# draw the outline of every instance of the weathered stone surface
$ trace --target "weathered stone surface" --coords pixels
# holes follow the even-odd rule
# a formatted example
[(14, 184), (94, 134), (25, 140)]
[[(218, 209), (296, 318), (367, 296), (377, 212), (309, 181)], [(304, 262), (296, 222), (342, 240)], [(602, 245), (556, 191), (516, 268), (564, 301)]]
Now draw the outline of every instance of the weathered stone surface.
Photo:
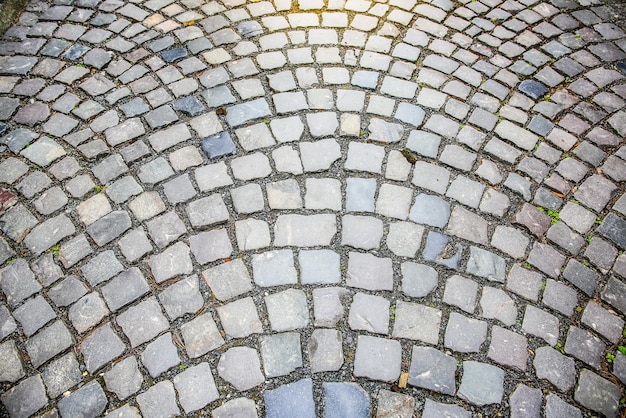
[(264, 382), (264, 377), (262, 373), (258, 353), (254, 349), (246, 347), (234, 347), (225, 352), (220, 358), (217, 368), (219, 376), (232, 385), (237, 391), (244, 391), (252, 388)]
[(481, 406), (487, 404), (500, 403), (503, 393), (504, 371), (497, 367), (490, 365), (473, 361), (463, 361), (463, 375), (459, 389), (459, 396), (473, 404)]
[(371, 403), (368, 393), (355, 383), (348, 383), (326, 382), (323, 383), (324, 397), (324, 416), (329, 418), (352, 417), (354, 418), (371, 416)]
[(274, 227), (274, 245), (279, 247), (286, 246), (296, 246), (305, 247), (321, 245), (329, 245), (337, 231), (336, 220), (334, 215), (318, 214), (320, 215), (280, 215), (277, 220)]
[(400, 376), (401, 358), (401, 347), (398, 341), (362, 335), (358, 337), (354, 365), (354, 375), (387, 382), (393, 382)]
[(433, 348), (414, 346), (412, 351), (411, 364), (409, 374), (409, 384), (413, 386), (419, 387), (450, 395), (454, 393), (456, 389), (455, 380), (455, 375), (457, 367), (457, 362), (455, 358), (445, 354)]

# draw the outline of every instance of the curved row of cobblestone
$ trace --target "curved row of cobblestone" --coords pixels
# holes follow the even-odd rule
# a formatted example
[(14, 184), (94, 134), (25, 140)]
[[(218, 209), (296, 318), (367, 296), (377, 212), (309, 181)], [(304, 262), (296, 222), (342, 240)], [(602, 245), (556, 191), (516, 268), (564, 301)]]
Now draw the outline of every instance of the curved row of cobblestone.
[(626, 33), (610, 22), (610, 9), (591, 1), (464, 1), (367, 0), (183, 1), (60, 0), (31, 3), (0, 44), (1, 214), (0, 269), (0, 380), (3, 386), (2, 402), (11, 416), (175, 416), (443, 416), (617, 416), (623, 409), (626, 351), (622, 346), (626, 308), (626, 197), (626, 147)]

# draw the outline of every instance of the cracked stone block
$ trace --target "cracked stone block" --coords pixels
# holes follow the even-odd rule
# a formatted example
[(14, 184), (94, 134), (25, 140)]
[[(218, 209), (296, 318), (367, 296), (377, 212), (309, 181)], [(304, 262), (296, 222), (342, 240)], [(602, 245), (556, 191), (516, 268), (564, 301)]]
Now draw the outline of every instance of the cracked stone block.
[(111, 369), (103, 374), (106, 385), (108, 391), (114, 392), (120, 400), (124, 400), (139, 390), (143, 382), (143, 377), (139, 370), (137, 360), (132, 355), (114, 365)]
[(409, 372), (409, 383), (410, 385), (435, 391), (440, 393), (452, 395), (456, 391), (455, 376), (457, 368), (457, 362), (455, 358), (433, 348), (414, 346), (412, 350), (411, 364)]
[(99, 416), (105, 409), (108, 403), (105, 393), (97, 380), (93, 380), (69, 395), (63, 398), (58, 402), (57, 406), (62, 416), (84, 416), (92, 417)]
[(263, 369), (266, 377), (275, 377), (288, 375), (302, 366), (302, 356), (300, 342), (300, 334), (291, 332), (263, 336), (259, 340), (259, 344), (262, 360), (263, 358)]
[(219, 393), (215, 384), (209, 363), (204, 362), (189, 368), (174, 377), (173, 382), (179, 397), (179, 401), (185, 412), (190, 413), (203, 408), (212, 402), (219, 398)]
[(217, 368), (219, 376), (230, 384), (238, 391), (245, 391), (261, 384), (265, 381), (261, 368), (259, 357), (256, 350), (248, 347), (233, 347), (221, 355)]
[(576, 378), (576, 372), (575, 361), (570, 357), (564, 355), (550, 347), (547, 346), (538, 348), (535, 352), (535, 356), (533, 362), (534, 367), (538, 378), (547, 380), (563, 392), (567, 392), (574, 386)]
[(598, 337), (591, 333), (575, 326), (570, 326), (565, 344), (565, 352), (599, 370), (603, 360), (603, 354), (606, 349), (606, 346)]
[(176, 347), (172, 341), (172, 333), (165, 333), (147, 345), (141, 354), (141, 362), (153, 378), (157, 377), (168, 370), (176, 366), (180, 363), (180, 359), (178, 355)]
[(360, 335), (357, 340), (357, 346), (354, 364), (354, 375), (358, 377), (365, 377), (374, 380), (389, 382), (395, 381), (399, 378), (401, 370), (401, 347), (399, 341), (363, 335)]
[(258, 285), (264, 287), (275, 286), (287, 284), (293, 284), (297, 283), (297, 272), (294, 266), (293, 252), (290, 250), (275, 250), (252, 256), (252, 263), (254, 282)]
[(478, 289), (478, 283), (472, 280), (456, 275), (454, 275), (447, 279), (443, 297), (443, 302), (447, 304), (456, 306), (465, 311), (471, 314), (474, 313)]
[(31, 416), (48, 403), (48, 399), (46, 395), (46, 390), (40, 375), (34, 375), (24, 380), (19, 384), (6, 391), (1, 395), (1, 399), (8, 413), (12, 417), (26, 417)]
[(382, 389), (378, 392), (377, 399), (377, 411), (376, 418), (390, 417), (392, 416), (398, 418), (411, 418), (415, 409), (415, 400), (413, 397), (399, 393), (392, 392), (384, 389)]
[(451, 312), (448, 321), (445, 333), (445, 347), (455, 351), (465, 353), (476, 352), (480, 352), (481, 347), (486, 339), (488, 327), (488, 322), (478, 320), (464, 316), (455, 312)]
[(475, 405), (481, 406), (489, 404), (500, 404), (503, 395), (504, 371), (497, 367), (487, 364), (474, 361), (463, 361), (463, 374), (458, 393), (460, 397)]
[(521, 335), (498, 326), (493, 326), (491, 342), (488, 353), (488, 357), (498, 363), (524, 371), (527, 369), (528, 347), (527, 339)]
[(218, 314), (226, 335), (232, 338), (243, 338), (254, 333), (263, 333), (263, 327), (260, 321), (256, 307), (252, 298), (246, 297), (217, 308)]
[(209, 311), (182, 325), (181, 330), (186, 350), (189, 357), (194, 358), (201, 356), (225, 343)]
[(370, 254), (366, 254), (351, 252), (349, 254), (346, 282), (347, 286), (371, 290), (392, 290), (393, 284), (393, 273), (391, 259), (387, 258), (380, 258)]
[(477, 247), (471, 246), (470, 249), (470, 257), (467, 263), (466, 272), (480, 277), (499, 282), (504, 282), (504, 280), (506, 269), (506, 263), (504, 259), (489, 251), (487, 251)]
[(69, 353), (51, 362), (43, 371), (43, 377), (48, 393), (51, 397), (56, 397), (76, 385), (80, 383), (82, 379), (82, 375), (80, 370), (78, 361), (73, 353)]
[(574, 399), (582, 405), (592, 410), (600, 413), (607, 417), (614, 417), (618, 416), (619, 410), (619, 403), (621, 396), (620, 388), (614, 383), (603, 378), (588, 370), (585, 369), (581, 371), (578, 385), (574, 394)]
[(168, 417), (180, 415), (180, 411), (176, 402), (176, 396), (173, 384), (168, 380), (164, 380), (152, 386), (144, 392), (138, 395), (136, 399), (143, 416), (159, 416)]
[(389, 316), (390, 304), (388, 300), (380, 296), (369, 295), (362, 293), (356, 293), (353, 298), (349, 313), (348, 322), (351, 329), (356, 330), (365, 330), (373, 333), (388, 334), (389, 322)]
[(484, 287), (482, 293), (480, 304), (482, 317), (490, 319), (496, 319), (509, 327), (515, 323), (517, 316), (517, 308), (513, 299), (508, 296), (503, 290), (491, 287)]
[(264, 221), (263, 221), (250, 218), (245, 220), (235, 222), (235, 232), (237, 241), (237, 245), (240, 251), (246, 251), (269, 247), (271, 240), (269, 229), (269, 225)]
[(392, 336), (398, 338), (405, 338), (422, 341), (429, 344), (437, 345), (439, 340), (439, 331), (442, 313), (441, 311), (427, 306), (408, 302), (398, 301), (395, 308), (395, 321)]

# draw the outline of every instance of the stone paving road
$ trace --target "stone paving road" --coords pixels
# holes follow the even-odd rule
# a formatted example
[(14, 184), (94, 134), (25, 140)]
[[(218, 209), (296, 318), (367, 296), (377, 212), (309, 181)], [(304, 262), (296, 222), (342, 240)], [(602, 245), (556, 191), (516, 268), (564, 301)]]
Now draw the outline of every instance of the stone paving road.
[(0, 42), (0, 376), (3, 406), (11, 417), (162, 417), (179, 415), (225, 417), (611, 417), (624, 416), (626, 280), (626, 145), (626, 33), (611, 22), (613, 10), (597, 0), (432, 0), (283, 0), (248, 2), (241, 0), (33, 0)]

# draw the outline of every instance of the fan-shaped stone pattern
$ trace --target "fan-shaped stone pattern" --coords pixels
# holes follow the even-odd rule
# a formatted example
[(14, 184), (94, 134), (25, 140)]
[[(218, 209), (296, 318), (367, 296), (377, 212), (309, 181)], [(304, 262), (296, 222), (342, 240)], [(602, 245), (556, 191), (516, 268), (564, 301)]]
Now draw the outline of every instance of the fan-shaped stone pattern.
[[(544, 410), (547, 415), (620, 414), (618, 379), (626, 375), (620, 344), (626, 310), (625, 201), (622, 184), (626, 176), (626, 33), (610, 22), (611, 10), (595, 2), (436, 1), (428, 4), (410, 0), (141, 1), (130, 4), (107, 0), (30, 5), (0, 43), (0, 231), (0, 287), (8, 303), (0, 308), (0, 349), (12, 363), (0, 370), (7, 389), (0, 400), (12, 416), (43, 414), (49, 404), (62, 415), (116, 413), (129, 416), (190, 413), (218, 416), (297, 415), (308, 416), (470, 416), (470, 409), (485, 416)], [(102, 373), (103, 381), (80, 373)]]

